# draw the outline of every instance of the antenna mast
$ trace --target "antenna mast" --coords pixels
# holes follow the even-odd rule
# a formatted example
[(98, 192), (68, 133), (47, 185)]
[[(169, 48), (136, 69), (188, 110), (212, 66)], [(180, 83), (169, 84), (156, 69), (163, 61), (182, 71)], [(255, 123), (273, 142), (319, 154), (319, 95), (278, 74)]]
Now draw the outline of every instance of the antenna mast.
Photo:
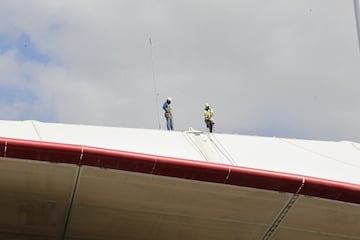
[(153, 55), (153, 50), (152, 41), (151, 37), (149, 37), (150, 51), (151, 56), (152, 70), (153, 81), (154, 89), (155, 101), (157, 114), (158, 126), (160, 130), (161, 128), (160, 120), (159, 109), (159, 105), (158, 100), (159, 94), (157, 88), (157, 84), (155, 76), (154, 62)]
[(360, 7), (359, 0), (354, 0), (354, 6), (355, 16), (356, 26), (358, 41), (358, 45), (360, 51)]

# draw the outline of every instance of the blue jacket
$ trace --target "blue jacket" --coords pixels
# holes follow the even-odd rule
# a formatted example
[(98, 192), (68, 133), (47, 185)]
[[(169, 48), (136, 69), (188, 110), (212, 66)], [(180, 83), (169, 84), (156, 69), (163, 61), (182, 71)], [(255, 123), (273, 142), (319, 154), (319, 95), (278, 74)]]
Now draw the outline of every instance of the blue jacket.
[(165, 112), (170, 113), (171, 113), (171, 108), (170, 103), (169, 105), (166, 101), (163, 105), (163, 107), (162, 107)]

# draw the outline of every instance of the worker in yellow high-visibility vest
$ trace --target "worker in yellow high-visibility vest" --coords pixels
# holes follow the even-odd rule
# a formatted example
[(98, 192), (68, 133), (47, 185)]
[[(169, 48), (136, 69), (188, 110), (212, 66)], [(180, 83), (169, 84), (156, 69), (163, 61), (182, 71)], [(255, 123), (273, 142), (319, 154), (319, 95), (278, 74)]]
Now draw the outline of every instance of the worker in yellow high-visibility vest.
[(213, 116), (214, 116), (214, 112), (212, 108), (211, 109), (208, 103), (205, 104), (204, 115), (204, 120), (206, 124), (206, 126), (209, 130), (211, 134), (213, 131), (213, 126), (215, 123)]

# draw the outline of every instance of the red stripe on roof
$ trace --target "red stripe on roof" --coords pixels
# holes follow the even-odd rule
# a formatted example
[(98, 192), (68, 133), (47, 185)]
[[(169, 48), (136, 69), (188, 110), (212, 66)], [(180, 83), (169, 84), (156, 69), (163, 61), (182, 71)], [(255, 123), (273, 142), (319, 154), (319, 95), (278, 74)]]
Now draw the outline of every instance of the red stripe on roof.
[(69, 145), (53, 143), (37, 141), (33, 141), (16, 139), (6, 139), (6, 152), (4, 152), (4, 156), (11, 158), (27, 159), (32, 160), (44, 161), (62, 163), (79, 164), (81, 152), (82, 147), (77, 145)]
[(6, 141), (6, 139), (4, 139), (0, 138), (0, 156), (5, 156)]
[(229, 172), (229, 166), (217, 164), (206, 162), (194, 161), (190, 160), (178, 159), (167, 157), (157, 157), (155, 168), (153, 172), (154, 174), (164, 176), (181, 178), (195, 180), (210, 182), (219, 183), (225, 183)]
[(353, 184), (334, 181), (323, 179), (316, 178), (312, 177), (306, 177), (306, 182), (301, 190), (299, 194), (318, 197), (354, 203), (360, 203), (360, 185)]
[(233, 167), (227, 183), (233, 185), (250, 187), (283, 192), (296, 193), (302, 184), (303, 178), (302, 176), (293, 175), (284, 173), (267, 171), (264, 170), (252, 169), (241, 167)]
[(3, 157), (60, 163), (64, 163), (90, 166), (150, 174), (216, 183), (226, 184), (281, 192), (296, 193), (300, 190), (299, 194), (360, 204), (360, 185), (297, 175), (235, 166), (183, 159), (130, 152), (106, 149), (93, 147), (69, 144), (52, 143), (39, 141), (27, 140), (4, 138), (0, 138), (0, 153)]
[(83, 147), (83, 156), (81, 161), (81, 165), (93, 166), (97, 167), (114, 169), (128, 171), (133, 172), (146, 173), (150, 174), (155, 165), (155, 161), (156, 157), (154, 156), (135, 153), (129, 152), (112, 150), (89, 147)]

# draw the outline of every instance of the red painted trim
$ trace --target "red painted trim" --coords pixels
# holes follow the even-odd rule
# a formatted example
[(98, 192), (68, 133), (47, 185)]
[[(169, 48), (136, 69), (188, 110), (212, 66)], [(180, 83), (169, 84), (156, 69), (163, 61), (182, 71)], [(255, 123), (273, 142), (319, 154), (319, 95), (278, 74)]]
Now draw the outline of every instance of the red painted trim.
[(306, 177), (306, 182), (301, 190), (299, 194), (318, 197), (354, 203), (360, 203), (360, 185), (353, 184), (333, 181), (329, 180), (316, 178), (312, 177)]
[(11, 158), (23, 159), (61, 163), (65, 163), (98, 167), (150, 174), (209, 182), (232, 185), (283, 192), (295, 193), (300, 190), (299, 194), (360, 204), (360, 185), (339, 182), (311, 177), (305, 177), (298, 175), (276, 172), (205, 162), (137, 153), (105, 149), (78, 145), (53, 143), (38, 141), (4, 138), (0, 138), (0, 156)]
[(252, 169), (241, 167), (233, 167), (229, 178), (227, 182), (228, 184), (247, 187), (264, 189), (268, 190), (279, 191), (283, 192), (296, 193), (302, 184), (303, 178), (302, 176), (293, 175), (284, 173), (276, 172), (265, 171), (265, 170)]
[(149, 155), (140, 154), (136, 153), (104, 149), (89, 147), (83, 147), (83, 156), (81, 161), (81, 165), (93, 166), (97, 167), (114, 169), (135, 172), (146, 173), (150, 174), (155, 164), (156, 157)]
[(4, 139), (0, 138), (0, 156), (4, 156), (5, 154), (6, 143), (6, 139)]
[(31, 160), (46, 161), (51, 162), (64, 163), (79, 164), (80, 157), (81, 153), (81, 146), (73, 145), (69, 145), (53, 143), (37, 141), (22, 140), (16, 139), (5, 139), (6, 143), (6, 153), (4, 149), (4, 156), (11, 158), (27, 159)]
[(194, 180), (210, 182), (219, 183), (225, 183), (229, 172), (229, 166), (217, 164), (206, 162), (194, 161), (190, 160), (178, 159), (167, 157), (158, 157), (156, 163), (155, 168), (153, 174), (164, 176), (175, 177)]

